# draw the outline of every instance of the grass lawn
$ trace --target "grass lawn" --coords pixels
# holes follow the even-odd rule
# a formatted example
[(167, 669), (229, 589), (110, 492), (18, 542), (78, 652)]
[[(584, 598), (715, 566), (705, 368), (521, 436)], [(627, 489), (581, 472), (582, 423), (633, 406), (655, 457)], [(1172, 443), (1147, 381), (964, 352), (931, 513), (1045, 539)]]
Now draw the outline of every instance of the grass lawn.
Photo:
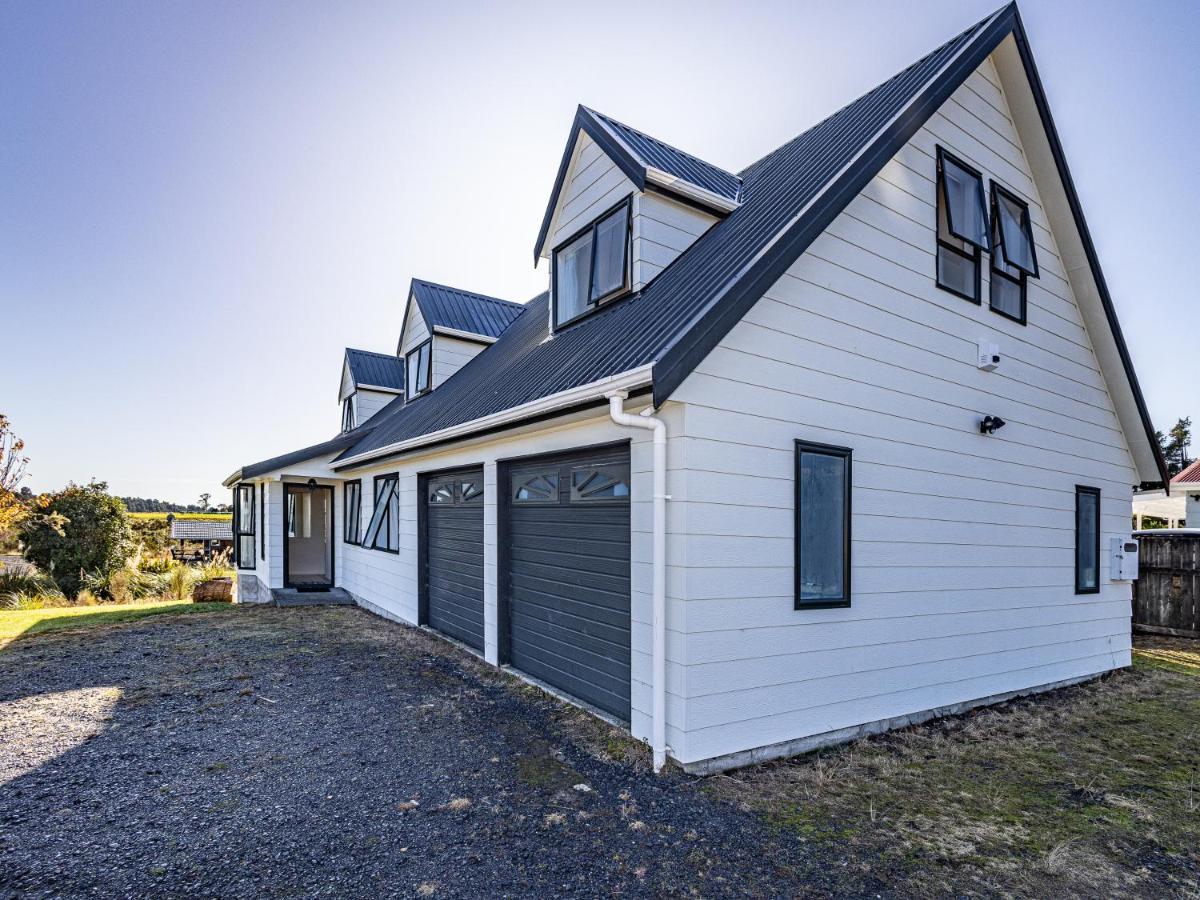
[(230, 610), (235, 605), (226, 603), (193, 603), (185, 601), (170, 601), (138, 604), (52, 608), (33, 610), (0, 611), (0, 647), (18, 638), (64, 629), (76, 629), (134, 621), (148, 616), (168, 614), (184, 614)]
[(1138, 637), (1133, 667), (1099, 681), (911, 728), (796, 759), (754, 767), (710, 779), (710, 790), (814, 845), (834, 848), (902, 894), (1131, 895), (1200, 894), (1200, 641)]

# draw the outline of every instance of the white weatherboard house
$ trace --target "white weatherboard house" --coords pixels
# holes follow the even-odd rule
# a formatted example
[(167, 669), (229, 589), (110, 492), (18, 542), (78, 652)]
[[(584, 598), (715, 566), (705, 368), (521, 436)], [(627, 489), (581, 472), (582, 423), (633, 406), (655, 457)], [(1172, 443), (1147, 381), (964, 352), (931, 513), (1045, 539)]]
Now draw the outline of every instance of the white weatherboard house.
[(242, 600), (267, 600), (290, 587), (343, 591), (368, 610), (428, 627), (617, 721), (694, 772), (801, 750), (964, 707), (1088, 678), (1130, 664), (1130, 582), (1113, 579), (1109, 540), (1129, 534), (1132, 486), (1165, 481), (1161, 457), (1016, 8), (1008, 5), (739, 174), (723, 170), (585, 107), (578, 109), (535, 244), (535, 260), (549, 263), (549, 291), (523, 305), (414, 280), (396, 356), (348, 351), (341, 383), (343, 433), (323, 443), (234, 472)]

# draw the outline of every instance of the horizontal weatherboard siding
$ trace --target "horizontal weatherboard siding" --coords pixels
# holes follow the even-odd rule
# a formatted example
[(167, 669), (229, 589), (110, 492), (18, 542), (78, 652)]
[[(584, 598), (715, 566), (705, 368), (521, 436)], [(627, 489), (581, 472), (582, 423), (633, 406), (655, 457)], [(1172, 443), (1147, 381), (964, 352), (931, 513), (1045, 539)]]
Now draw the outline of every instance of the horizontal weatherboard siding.
[[(1074, 595), (1074, 485), (1085, 482), (1102, 488), (1101, 541), (1129, 529), (1130, 485), (1137, 480), (1124, 436), (1069, 283), (990, 61), (947, 101), (696, 368), (675, 395), (685, 403), (684, 490), (671, 487), (683, 526), (670, 543), (684, 595), (688, 754), (700, 759), (1128, 665), (1129, 587), (1103, 580), (1099, 595)], [(988, 310), (978, 307), (934, 287), (935, 156), (939, 144), (1029, 201), (1042, 276), (1029, 282), (1029, 324), (1023, 327)], [(853, 449), (852, 608), (793, 611), (793, 443), (796, 439)], [(977, 341), (995, 340), (1003, 357), (997, 372), (981, 372), (976, 365)], [(1000, 415), (1008, 424), (992, 437), (978, 434), (983, 414)]]

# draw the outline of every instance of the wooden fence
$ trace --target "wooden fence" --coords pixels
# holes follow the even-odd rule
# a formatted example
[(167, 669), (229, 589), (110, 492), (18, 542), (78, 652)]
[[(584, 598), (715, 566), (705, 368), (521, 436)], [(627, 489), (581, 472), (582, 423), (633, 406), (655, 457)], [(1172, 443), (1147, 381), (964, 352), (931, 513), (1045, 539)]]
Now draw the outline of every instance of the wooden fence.
[(1133, 625), (1136, 630), (1181, 636), (1200, 638), (1200, 534), (1165, 533), (1160, 535), (1142, 532), (1137, 535), (1139, 546), (1139, 577), (1133, 589)]

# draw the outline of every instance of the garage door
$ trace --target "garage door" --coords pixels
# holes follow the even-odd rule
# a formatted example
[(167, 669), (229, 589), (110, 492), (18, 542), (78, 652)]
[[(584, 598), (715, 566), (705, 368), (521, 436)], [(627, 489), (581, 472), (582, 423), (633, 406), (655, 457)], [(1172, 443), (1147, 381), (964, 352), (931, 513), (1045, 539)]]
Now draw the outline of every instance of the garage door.
[(423, 623), (482, 652), (484, 645), (483, 583), (483, 479), (482, 468), (425, 478), (425, 582)]
[(629, 456), (627, 447), (514, 464), (507, 472), (507, 577), (508, 661), (518, 669), (622, 719), (630, 719), (630, 551)]

